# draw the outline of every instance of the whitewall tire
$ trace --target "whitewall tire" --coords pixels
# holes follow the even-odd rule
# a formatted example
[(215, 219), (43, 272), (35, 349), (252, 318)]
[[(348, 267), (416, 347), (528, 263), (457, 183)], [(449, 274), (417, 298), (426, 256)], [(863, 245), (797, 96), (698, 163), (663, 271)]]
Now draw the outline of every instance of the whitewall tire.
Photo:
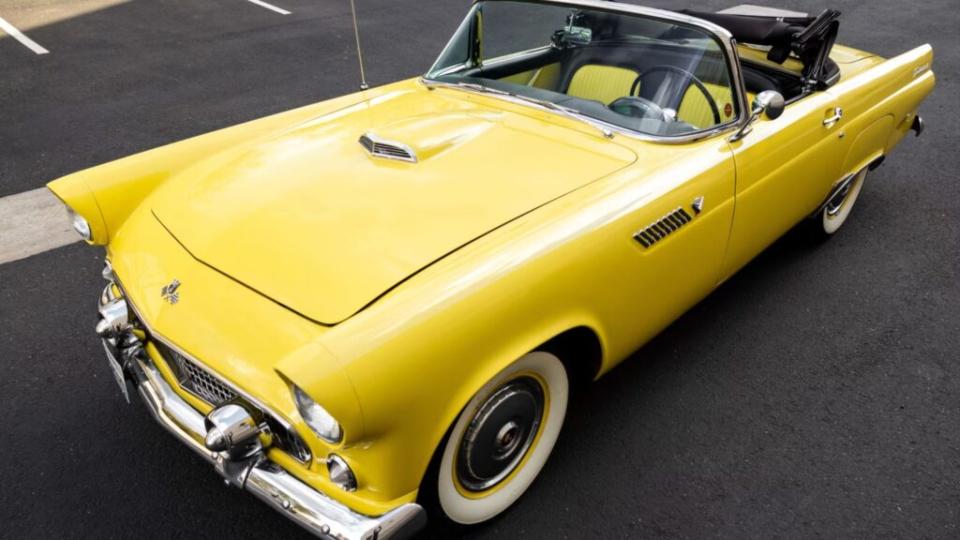
[(440, 508), (450, 521), (460, 524), (473, 524), (489, 520), (511, 506), (530, 486), (545, 464), (560, 433), (568, 403), (569, 383), (566, 370), (559, 358), (549, 352), (535, 351), (527, 354), (505, 369), (480, 389), (457, 418), (444, 444), (436, 480), (436, 493)]
[(864, 169), (856, 174), (846, 188), (842, 190), (829, 200), (817, 218), (822, 234), (826, 236), (830, 236), (837, 232), (847, 220), (860, 194), (868, 169)]

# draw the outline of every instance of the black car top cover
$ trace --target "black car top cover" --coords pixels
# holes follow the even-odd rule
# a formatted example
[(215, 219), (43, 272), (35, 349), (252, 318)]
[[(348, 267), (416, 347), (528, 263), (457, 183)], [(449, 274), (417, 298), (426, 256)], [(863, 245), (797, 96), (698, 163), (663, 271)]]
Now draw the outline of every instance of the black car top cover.
[(711, 22), (727, 30), (738, 42), (769, 46), (768, 59), (781, 64), (788, 58), (791, 52), (795, 53), (805, 65), (805, 77), (819, 79), (823, 82), (830, 79), (829, 74), (835, 71), (835, 65), (827, 58), (837, 34), (840, 12), (832, 9), (824, 10), (818, 17), (766, 17), (702, 12), (685, 9), (677, 12)]

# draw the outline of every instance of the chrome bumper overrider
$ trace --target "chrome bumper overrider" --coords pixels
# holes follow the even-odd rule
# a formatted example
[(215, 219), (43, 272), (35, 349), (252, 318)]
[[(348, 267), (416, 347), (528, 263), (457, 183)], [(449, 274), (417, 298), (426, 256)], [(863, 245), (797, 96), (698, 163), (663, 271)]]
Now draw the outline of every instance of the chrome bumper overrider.
[(135, 387), (153, 417), (172, 434), (211, 463), (225, 479), (225, 483), (246, 490), (317, 536), (337, 540), (375, 540), (407, 538), (416, 533), (427, 521), (423, 507), (413, 503), (404, 504), (381, 516), (371, 517), (357, 513), (300, 481), (268, 458), (263, 448), (239, 458), (228, 452), (209, 451), (204, 442), (207, 432), (206, 417), (177, 395), (159, 372), (125, 317), (116, 317), (116, 312), (125, 311), (116, 304), (122, 301), (127, 309), (125, 300), (105, 291), (100, 304), (102, 321), (97, 327), (111, 362), (117, 363), (122, 370), (127, 388)]

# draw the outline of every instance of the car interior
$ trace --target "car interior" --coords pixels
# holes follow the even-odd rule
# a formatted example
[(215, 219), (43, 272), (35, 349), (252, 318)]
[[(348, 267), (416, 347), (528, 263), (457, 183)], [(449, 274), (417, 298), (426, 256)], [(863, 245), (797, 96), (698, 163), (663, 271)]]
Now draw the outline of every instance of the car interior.
[[(724, 50), (718, 43), (703, 45), (709, 39), (702, 31), (679, 25), (650, 24), (646, 19), (596, 11), (574, 12), (568, 17), (566, 25), (554, 31), (547, 46), (494, 58), (457, 73), (462, 80), (577, 108), (586, 115), (649, 134), (672, 136), (705, 130), (737, 121), (742, 111), (734, 96)], [(728, 29), (737, 41), (749, 105), (760, 91), (776, 90), (790, 103), (816, 88), (835, 83), (840, 71), (827, 55), (835, 37), (837, 13), (829, 10), (817, 18), (781, 19), (682, 11)], [(801, 34), (813, 27), (820, 29), (815, 35), (800, 43)]]

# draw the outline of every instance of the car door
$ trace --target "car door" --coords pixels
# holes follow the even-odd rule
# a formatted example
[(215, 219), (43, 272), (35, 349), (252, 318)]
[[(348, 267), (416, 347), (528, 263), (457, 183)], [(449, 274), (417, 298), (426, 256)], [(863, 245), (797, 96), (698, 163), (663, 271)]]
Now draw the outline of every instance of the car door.
[(782, 115), (775, 120), (759, 119), (747, 136), (731, 144), (736, 166), (736, 207), (727, 254), (724, 261), (721, 279), (725, 280), (792, 227), (815, 210), (822, 203), (832, 184), (838, 181), (844, 152), (842, 112), (835, 97), (826, 92), (818, 91), (787, 105)]

